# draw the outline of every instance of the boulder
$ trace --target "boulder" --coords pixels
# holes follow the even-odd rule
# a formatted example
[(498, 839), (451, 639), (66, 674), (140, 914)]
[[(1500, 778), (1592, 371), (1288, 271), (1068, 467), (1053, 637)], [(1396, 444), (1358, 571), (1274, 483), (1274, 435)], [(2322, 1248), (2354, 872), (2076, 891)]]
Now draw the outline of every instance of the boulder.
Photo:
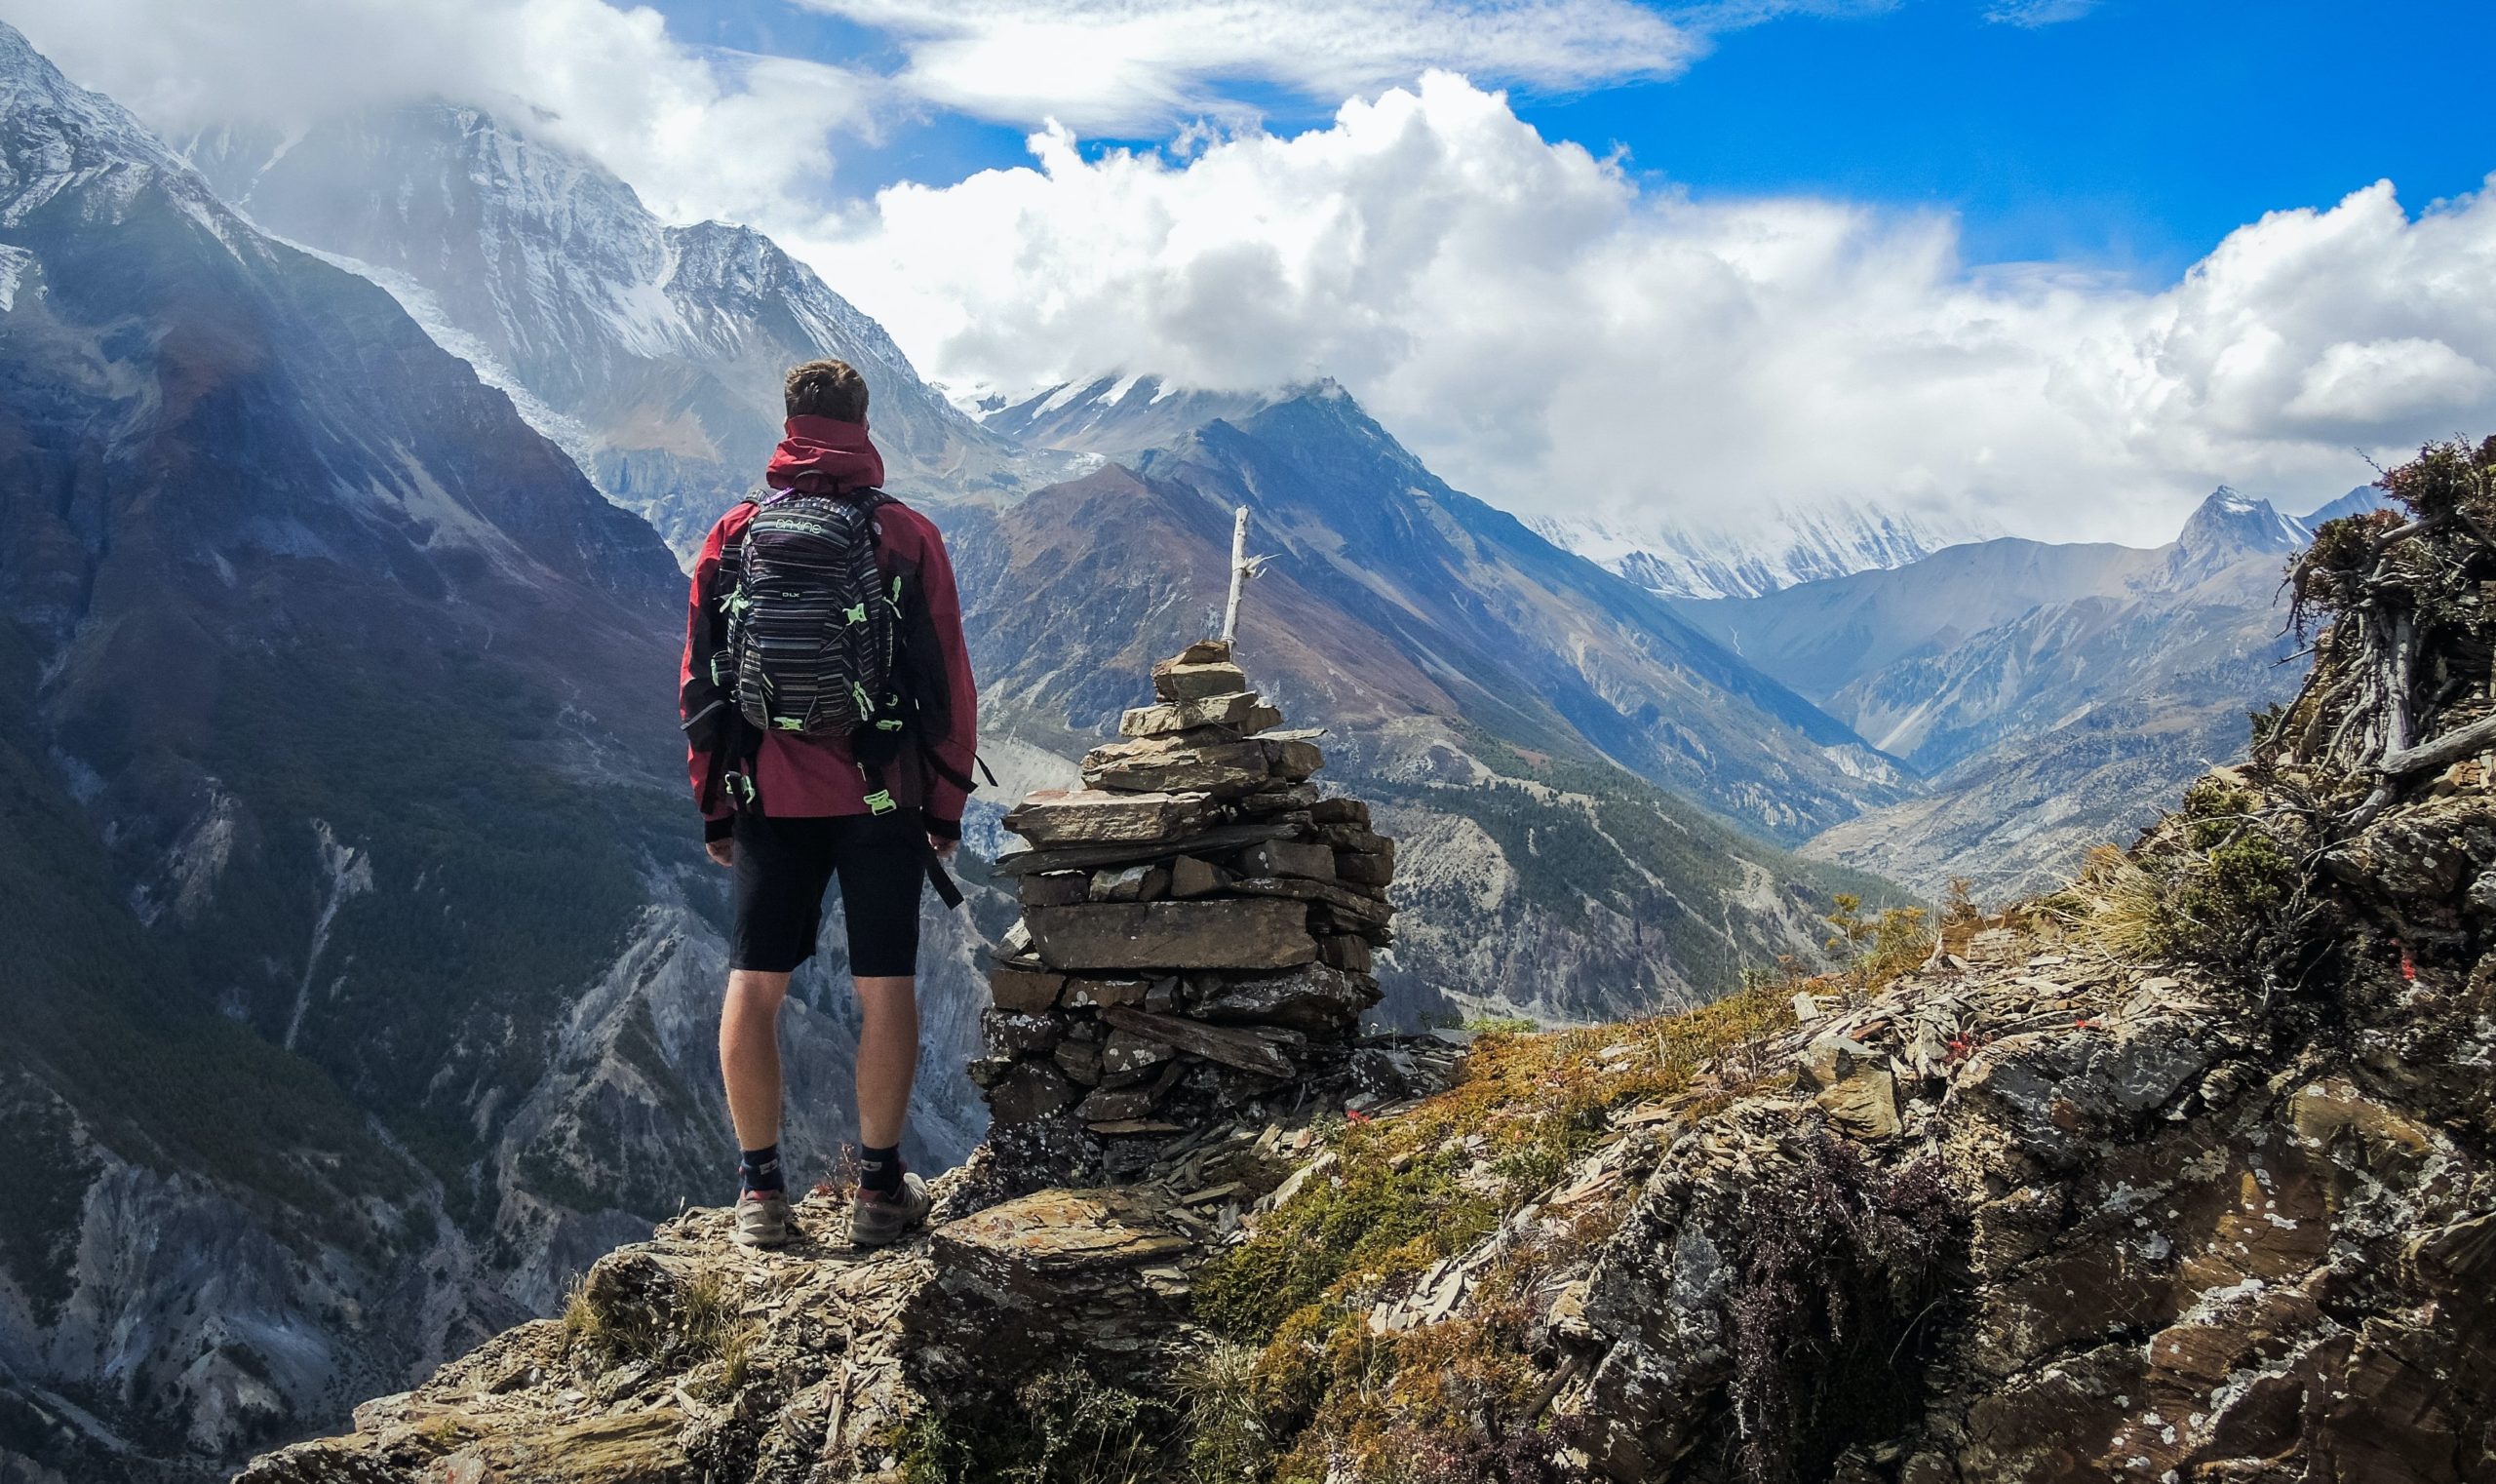
[(1152, 668), (1151, 677), (1156, 696), (1164, 702), (1180, 702), (1247, 691), (1246, 676), (1237, 665), (1229, 661), (1189, 662), (1183, 658), (1158, 661)]
[(1158, 1066), (1177, 1056), (1176, 1048), (1166, 1041), (1153, 1039), (1123, 1029), (1113, 1029), (1102, 1048), (1100, 1064), (1103, 1075), (1123, 1075)]
[(1365, 939), (1353, 934), (1331, 934), (1319, 939), (1319, 959), (1330, 966), (1348, 972), (1366, 975), (1375, 971), (1375, 957), (1373, 948)]
[(1304, 781), (1324, 767), (1324, 756), (1320, 749), (1308, 741), (1269, 736), (1258, 737), (1256, 744), (1262, 748), (1268, 770), (1276, 776), (1292, 782)]
[(1150, 793), (1122, 794), (1083, 789), (1079, 791), (1047, 791), (1031, 796), (1004, 817), (1004, 826), (1038, 847), (1057, 845), (1153, 843), (1173, 840), (1194, 831), (1204, 820), (1204, 801), (1197, 798)]
[(1051, 1059), (1070, 1079), (1077, 1084), (1088, 1087), (1099, 1083), (1103, 1074), (1103, 1050), (1100, 1044), (1069, 1039), (1061, 1042), (1052, 1050)]
[(1394, 874), (1394, 861), (1391, 855), (1342, 851), (1334, 855), (1335, 875), (1337, 879), (1359, 884), (1382, 887), (1391, 884)]
[(1095, 1008), (1108, 1004), (1141, 1004), (1147, 996), (1149, 982), (1141, 979), (1073, 978), (1069, 980), (1061, 1000), (1070, 1008)]
[(1240, 853), (1237, 864), (1242, 874), (1252, 877), (1293, 877), (1331, 881), (1335, 877), (1335, 853), (1323, 844), (1279, 840), (1261, 842)]
[(1087, 899), (1092, 876), (1087, 872), (1069, 871), (1028, 876), (1021, 879), (1018, 891), (1020, 903), (1024, 907), (1071, 905)]
[(1074, 1109), (1074, 1116), (1088, 1123), (1120, 1122), (1142, 1118), (1149, 1114), (1166, 1091), (1166, 1084), (1158, 1078), (1120, 1086), (1102, 1086), (1093, 1091)]
[(1068, 1078), (1051, 1064), (1034, 1061), (1019, 1061), (1003, 1073), (986, 1092), (993, 1118), (1005, 1123), (1031, 1122), (1065, 1109), (1074, 1101), (1075, 1092)]
[(1001, 1010), (1034, 1012), (1048, 1010), (1056, 1003), (1065, 982), (1065, 975), (1042, 972), (1033, 972), (1004, 968), (991, 969), (988, 976), (994, 1004)]
[(1123, 1007), (1106, 1007), (1101, 1017), (1117, 1030), (1127, 1031), (1144, 1039), (1168, 1044), (1204, 1059), (1248, 1072), (1283, 1078), (1297, 1072), (1297, 1064), (1284, 1048), (1301, 1044), (1304, 1038), (1280, 1030), (1264, 1035), (1252, 1031), (1209, 1025), (1178, 1016), (1158, 1015)]
[(1304, 819), (1320, 799), (1316, 786), (1308, 783), (1274, 785), (1240, 798), (1236, 802), (1235, 808), (1243, 814), (1253, 817), (1292, 814)]
[(1371, 812), (1366, 802), (1355, 799), (1336, 797), (1321, 800), (1311, 807), (1312, 818), (1320, 825), (1348, 825), (1367, 830), (1371, 823)]
[(1126, 737), (1149, 737), (1181, 732), (1203, 726), (1219, 726), (1249, 734), (1280, 723), (1280, 712), (1263, 704), (1255, 692), (1241, 691), (1132, 709), (1122, 715), (1119, 731)]
[(1166, 863), (1142, 863), (1123, 867), (1108, 868), (1092, 873), (1087, 897), (1092, 901), (1133, 901), (1157, 899), (1168, 894), (1170, 873)]
[(1288, 876), (1243, 878), (1230, 883), (1228, 889), (1237, 895), (1282, 897), (1317, 904), (1340, 918), (1348, 926), (1363, 930), (1387, 923), (1393, 912), (1390, 904), (1334, 882)]
[(991, 1008), (982, 1014), (984, 1041), (994, 1054), (1019, 1058), (1047, 1052), (1065, 1035), (1066, 1028), (1065, 1017), (1054, 1014), (1038, 1014)]
[(1194, 898), (1218, 892), (1231, 879), (1231, 873), (1194, 856), (1178, 856), (1170, 862), (1172, 873), (1169, 895), (1180, 898)]
[(960, 1385), (998, 1385), (1075, 1356), (1113, 1381), (1126, 1366), (1160, 1372), (1171, 1359), (1160, 1354), (1168, 1320), (1184, 1311), (1184, 1292), (1154, 1278), (1161, 1266), (1189, 1254), (1194, 1244), (1167, 1222), (1144, 1191), (1122, 1188), (1086, 1191), (1047, 1190), (1003, 1202), (936, 1228), (927, 1243), (935, 1279), (902, 1314), (902, 1346), (928, 1361), (960, 1365)]
[(1207, 854), (1262, 840), (1292, 836), (1306, 824), (1306, 815), (1284, 817), (1220, 826), (1174, 840), (1055, 845), (1045, 848), (1023, 848), (1000, 853), (994, 864), (998, 874), (1019, 878), (1039, 874), (1068, 872), (1165, 858), (1182, 853)]
[(1087, 754), (1082, 762), (1083, 778), (1093, 788), (1116, 792), (1200, 792), (1228, 798), (1255, 792), (1269, 783), (1271, 772), (1266, 748), (1257, 741), (1222, 741), (1193, 746), (1175, 746), (1167, 738), (1155, 737), (1102, 746)]
[(1901, 1130), (1892, 1073), (1886, 1067), (1862, 1066), (1820, 1092), (1814, 1101), (1840, 1128), (1868, 1140), (1894, 1137)]
[(1027, 917), (1038, 955), (1050, 967), (1071, 971), (1162, 968), (1284, 968), (1312, 960), (1317, 953), (1305, 904), (1289, 900), (1215, 899), (1139, 903), (1106, 903), (1032, 910)]
[(1208, 1020), (1286, 1025), (1311, 1034), (1338, 1034), (1378, 998), (1375, 986), (1323, 963), (1311, 963), (1285, 973), (1242, 978), (1224, 976), (1200, 985), (1190, 1000), (1190, 1015)]

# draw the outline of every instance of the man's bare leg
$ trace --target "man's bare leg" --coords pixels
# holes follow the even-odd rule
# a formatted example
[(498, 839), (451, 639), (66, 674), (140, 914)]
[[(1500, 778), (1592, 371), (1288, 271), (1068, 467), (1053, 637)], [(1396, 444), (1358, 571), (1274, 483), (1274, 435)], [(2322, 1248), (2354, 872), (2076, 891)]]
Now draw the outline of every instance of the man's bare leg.
[(861, 1144), (873, 1148), (897, 1146), (901, 1141), (919, 1050), (917, 1011), (914, 976), (864, 977), (853, 980), (862, 1015), (855, 1079)]
[(742, 1150), (765, 1151), (779, 1142), (783, 1093), (777, 1023), (791, 974), (732, 969), (721, 1019), (720, 1058), (731, 1117)]

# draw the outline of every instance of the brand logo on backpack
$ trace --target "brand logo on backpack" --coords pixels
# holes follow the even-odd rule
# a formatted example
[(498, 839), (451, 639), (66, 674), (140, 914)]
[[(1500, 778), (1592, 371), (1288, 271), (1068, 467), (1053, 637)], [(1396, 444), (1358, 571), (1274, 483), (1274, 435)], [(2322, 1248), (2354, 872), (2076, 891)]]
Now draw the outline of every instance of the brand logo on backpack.
[(760, 730), (823, 738), (864, 739), (897, 731), (903, 704), (894, 687), (901, 639), (898, 609), (877, 558), (875, 511), (888, 499), (873, 492), (859, 498), (790, 494), (758, 503), (735, 547), (736, 577), (720, 602), (726, 616), (727, 651), (715, 662), (715, 673), (731, 683), (733, 702), (748, 723)]

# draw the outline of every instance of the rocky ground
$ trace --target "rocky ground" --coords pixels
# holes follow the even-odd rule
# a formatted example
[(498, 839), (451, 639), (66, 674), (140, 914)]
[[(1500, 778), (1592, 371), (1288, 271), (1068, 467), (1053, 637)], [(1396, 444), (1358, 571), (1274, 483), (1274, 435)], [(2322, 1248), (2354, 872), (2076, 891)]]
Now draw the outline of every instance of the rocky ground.
[(2496, 578), (2496, 447), (2437, 450), (2391, 481), (2410, 513), (2326, 531), (2299, 585), (2322, 631), (2314, 683), (2264, 729), (2254, 762), (2205, 776), (2131, 853), (2102, 852), (2073, 887), (2009, 911), (1834, 923), (1861, 952), (1846, 974), (1754, 988), (1693, 1014), (1539, 1035), (1357, 1043), (1342, 1063), (1234, 1116), (1171, 1133), (1136, 1180), (1033, 1191), (991, 1150), (953, 1179), (927, 1237), (868, 1258), (840, 1249), (836, 1202), (808, 1202), (809, 1241), (776, 1256), (730, 1247), (722, 1213), (694, 1212), (599, 1263), (564, 1319), (515, 1329), (410, 1393), (367, 1404), (351, 1433), (268, 1455), (247, 1484), (513, 1479), (1548, 1481), (2465, 1481), (2496, 1477), (2496, 802), (2480, 754), (2496, 741), (2482, 584)]

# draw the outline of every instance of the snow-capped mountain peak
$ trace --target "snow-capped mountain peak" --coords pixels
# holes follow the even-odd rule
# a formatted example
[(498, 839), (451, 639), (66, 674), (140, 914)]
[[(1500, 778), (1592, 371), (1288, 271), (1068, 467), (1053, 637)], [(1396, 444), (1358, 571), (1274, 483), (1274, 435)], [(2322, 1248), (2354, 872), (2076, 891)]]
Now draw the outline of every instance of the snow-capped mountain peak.
[(1174, 443), (1194, 429), (1216, 419), (1235, 422), (1285, 401), (1339, 390), (1330, 380), (1262, 391), (1222, 392), (1193, 389), (1156, 374), (1119, 371), (1081, 381), (1070, 381), (1018, 400), (997, 399), (980, 413), (982, 425), (1034, 447), (1086, 452), (1116, 460)]
[(243, 130), (215, 130), (190, 141), (191, 159), (256, 222), (387, 287), (440, 342), (510, 391), (526, 415), (576, 456), (609, 497), (647, 516), (682, 555), (691, 550), (722, 509), (752, 485), (781, 430), (783, 371), (797, 362), (832, 355), (858, 367), (872, 390), (871, 416), (898, 492), (914, 495), (1008, 490), (1056, 466), (1030, 462), (929, 387), (884, 330), (764, 234), (731, 223), (666, 224), (651, 214), (628, 184), (595, 162), (473, 105), (435, 101), (323, 120), (291, 137)]
[(1869, 506), (1835, 503), (1774, 508), (1744, 528), (1721, 528), (1661, 519), (1530, 517), (1528, 523), (1548, 539), (1666, 597), (1698, 599), (1758, 596), (1808, 581), (1904, 565), (1949, 545), (1987, 538), (1999, 533), (1988, 522), (1970, 519), (1949, 524)]

